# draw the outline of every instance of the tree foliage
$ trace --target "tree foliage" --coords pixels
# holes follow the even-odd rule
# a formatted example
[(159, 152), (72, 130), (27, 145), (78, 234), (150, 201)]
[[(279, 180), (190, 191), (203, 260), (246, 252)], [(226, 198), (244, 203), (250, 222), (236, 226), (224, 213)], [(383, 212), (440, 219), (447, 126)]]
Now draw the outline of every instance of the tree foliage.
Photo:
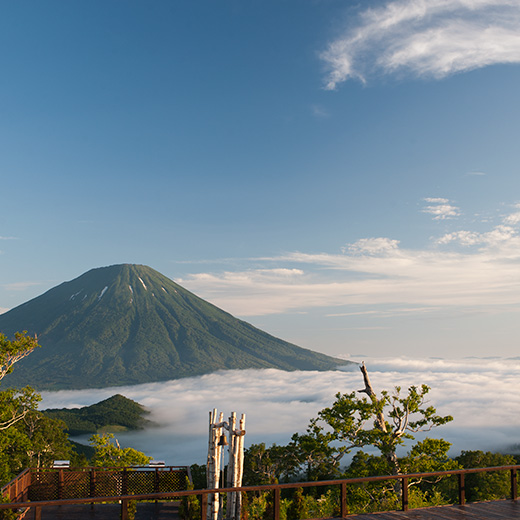
[(244, 470), (243, 479), (244, 485), (260, 485), (277, 483), (281, 480), (289, 480), (295, 475), (295, 471), (298, 466), (298, 461), (295, 457), (295, 453), (290, 446), (279, 446), (274, 444), (270, 447), (266, 447), (264, 442), (259, 444), (254, 444), (245, 450), (244, 457)]
[(344, 394), (338, 393), (333, 405), (320, 411), (317, 418), (311, 420), (306, 434), (293, 436), (293, 441), (301, 447), (302, 451), (307, 457), (306, 463), (316, 474), (324, 464), (333, 467), (337, 467), (341, 458), (355, 448), (375, 447), (386, 459), (393, 474), (401, 473), (401, 469), (396, 452), (397, 447), (403, 444), (405, 440), (413, 440), (416, 433), (427, 431), (453, 420), (451, 416), (439, 416), (434, 407), (428, 404), (426, 397), (430, 389), (427, 385), (410, 386), (404, 394), (401, 387), (396, 387), (393, 392), (383, 391), (378, 397), (372, 387), (364, 363), (361, 367), (366, 387), (358, 392), (368, 394), (361, 398), (354, 392)]
[[(510, 475), (509, 471), (497, 471), (493, 472), (474, 473), (466, 475), (466, 496), (469, 501), (494, 500), (504, 499), (510, 497), (511, 489)], [(460, 455), (455, 459), (463, 468), (469, 468), (495, 467), (518, 464), (513, 456), (477, 450), (478, 451), (462, 451)]]
[(105, 434), (101, 435), (95, 434), (90, 439), (90, 444), (95, 448), (95, 453), (91, 461), (92, 465), (103, 467), (113, 467), (140, 466), (148, 464), (152, 458), (141, 452), (130, 447), (126, 448), (121, 448), (119, 442), (115, 439), (113, 434)]
[[(28, 412), (36, 409), (40, 397), (31, 387), (26, 387), (21, 390), (8, 389), (0, 391), (0, 430), (6, 430), (25, 417)], [(0, 333), (0, 382), (4, 376), (12, 371), (14, 364), (30, 354), (35, 348), (39, 347), (36, 336), (32, 337), (27, 335), (27, 331), (15, 333), (13, 340), (9, 340), (4, 334)]]
[[(64, 423), (46, 417), (36, 409), (42, 397), (30, 387), (26, 387), (20, 390), (10, 388), (0, 391), (0, 482), (5, 484), (25, 468), (50, 466), (55, 459), (68, 459), (71, 454), (71, 446), (64, 431)], [(4, 334), (0, 334), (0, 380), (8, 373), (12, 371), (14, 365), (38, 347), (37, 338), (28, 336), (27, 332), (15, 333), (13, 340), (9, 340)]]
[(0, 333), (0, 381), (7, 374), (11, 372), (15, 363), (19, 361), (31, 353), (35, 348), (40, 347), (36, 336), (32, 337), (27, 334), (27, 330), (23, 332), (16, 332), (14, 335), (14, 340), (9, 340), (4, 334)]

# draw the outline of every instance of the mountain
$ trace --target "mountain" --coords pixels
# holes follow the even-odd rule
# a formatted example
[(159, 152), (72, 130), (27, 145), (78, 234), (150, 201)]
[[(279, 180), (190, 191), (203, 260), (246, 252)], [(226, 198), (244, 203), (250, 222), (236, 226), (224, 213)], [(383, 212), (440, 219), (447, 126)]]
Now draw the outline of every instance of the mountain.
[(80, 408), (47, 409), (42, 411), (48, 417), (65, 422), (70, 435), (77, 435), (101, 432), (112, 432), (130, 430), (139, 430), (152, 423), (143, 417), (148, 413), (143, 406), (138, 403), (119, 394), (92, 405)]
[(72, 389), (127, 385), (186, 377), (210, 373), (220, 369), (275, 368), (286, 370), (329, 370), (347, 362), (305, 349), (276, 338), (231, 315), (198, 297), (148, 266), (125, 264), (93, 269), (73, 280), (63, 283), (0, 316), (0, 331), (9, 336), (22, 329), (37, 335), (41, 347), (17, 364), (13, 373), (5, 377), (1, 383), (14, 386), (31, 385), (38, 389)]

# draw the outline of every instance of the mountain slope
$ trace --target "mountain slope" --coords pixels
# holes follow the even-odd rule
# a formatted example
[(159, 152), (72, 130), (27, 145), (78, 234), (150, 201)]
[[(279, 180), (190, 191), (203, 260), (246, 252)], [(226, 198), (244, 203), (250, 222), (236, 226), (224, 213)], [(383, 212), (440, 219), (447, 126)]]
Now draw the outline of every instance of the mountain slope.
[(52, 419), (61, 420), (67, 425), (68, 433), (73, 436), (91, 433), (96, 433), (99, 431), (110, 431), (139, 430), (152, 423), (144, 417), (148, 413), (143, 406), (138, 403), (119, 394), (118, 394), (95, 404), (80, 408), (46, 409), (41, 412)]
[(275, 368), (286, 370), (328, 370), (346, 362), (296, 346), (276, 338), (202, 300), (163, 275), (146, 266), (125, 264), (94, 269), (71, 281), (62, 284), (0, 316), (0, 331), (9, 336), (22, 329), (37, 334), (42, 347), (17, 364), (15, 371), (4, 379), (5, 384), (18, 385), (29, 384), (41, 389), (82, 388), (123, 385), (165, 380), (209, 373), (220, 369)]

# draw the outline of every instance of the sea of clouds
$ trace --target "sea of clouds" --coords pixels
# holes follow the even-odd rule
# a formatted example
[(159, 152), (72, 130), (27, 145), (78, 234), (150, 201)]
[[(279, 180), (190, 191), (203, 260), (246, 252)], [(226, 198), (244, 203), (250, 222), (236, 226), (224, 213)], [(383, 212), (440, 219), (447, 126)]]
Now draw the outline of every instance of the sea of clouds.
[[(142, 404), (151, 412), (149, 417), (157, 425), (143, 431), (118, 433), (117, 438), (123, 446), (131, 446), (171, 465), (205, 463), (207, 452), (208, 420), (210, 410), (216, 408), (227, 416), (232, 411), (246, 414), (246, 447), (258, 442), (286, 444), (294, 432), (304, 432), (309, 421), (321, 409), (331, 404), (337, 392), (350, 392), (364, 387), (361, 373), (355, 365), (340, 370), (325, 372), (309, 371), (287, 372), (273, 369), (259, 370), (221, 371), (204, 376), (131, 386), (88, 390), (43, 392), (41, 409), (86, 406), (119, 393)], [(364, 359), (375, 391), (401, 386), (404, 390), (412, 385), (426, 384), (431, 387), (429, 402), (436, 407), (439, 414), (454, 416), (454, 421), (429, 433), (433, 437), (442, 437), (452, 443), (452, 456), (463, 450), (520, 451), (520, 359), (506, 359), (500, 358), (455, 360), (394, 358), (390, 359)], [(88, 444), (88, 436), (74, 439)]]

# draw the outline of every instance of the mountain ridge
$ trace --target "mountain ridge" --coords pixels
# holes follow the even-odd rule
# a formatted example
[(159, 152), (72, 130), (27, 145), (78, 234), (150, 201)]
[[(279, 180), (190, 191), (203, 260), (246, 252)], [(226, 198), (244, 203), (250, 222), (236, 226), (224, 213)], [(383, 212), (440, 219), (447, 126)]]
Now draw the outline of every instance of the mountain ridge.
[(118, 431), (139, 430), (154, 424), (144, 416), (150, 413), (140, 404), (120, 394), (116, 394), (95, 404), (78, 408), (55, 408), (42, 410), (43, 414), (52, 419), (63, 421), (66, 425), (69, 435), (75, 436), (92, 433), (107, 432), (113, 433)]
[(198, 297), (167, 277), (147, 266), (130, 264), (120, 264), (92, 269), (72, 280), (61, 284), (0, 316), (0, 331), (9, 336), (22, 329), (37, 335), (42, 347), (17, 364), (15, 371), (4, 378), (5, 383), (16, 386), (30, 384), (39, 389), (89, 388), (128, 385), (200, 375), (222, 369), (277, 368), (284, 370), (329, 370), (347, 362), (288, 343), (256, 328)]

